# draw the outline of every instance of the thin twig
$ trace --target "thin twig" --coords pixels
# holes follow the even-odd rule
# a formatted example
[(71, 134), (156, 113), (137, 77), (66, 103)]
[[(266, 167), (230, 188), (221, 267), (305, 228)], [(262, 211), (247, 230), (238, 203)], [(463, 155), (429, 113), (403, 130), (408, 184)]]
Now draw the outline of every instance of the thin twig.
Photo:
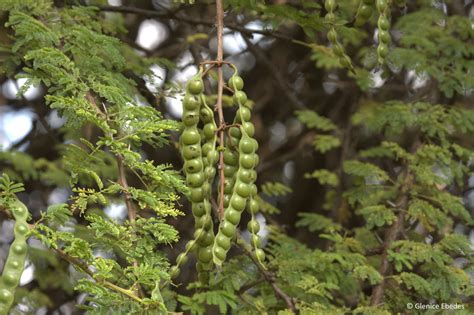
[[(224, 21), (223, 23), (224, 15), (222, 0), (216, 0), (216, 15), (217, 37), (217, 73), (218, 77), (217, 82), (218, 83), (217, 90), (217, 100), (215, 108), (218, 114), (218, 131), (219, 143), (222, 148), (224, 145), (224, 131), (225, 121), (222, 106), (223, 90), (224, 84), (222, 64), (223, 60), (223, 35)], [(220, 180), (219, 201), (219, 219), (224, 218), (224, 186), (225, 182), (224, 165), (224, 150), (219, 150), (219, 163), (218, 167)]]
[[(165, 14), (156, 11), (143, 9), (127, 6), (100, 6), (99, 4), (98, 8), (103, 11), (129, 13), (140, 15), (150, 18), (167, 19), (171, 19), (178, 20), (182, 22), (194, 25), (203, 25), (212, 27), (216, 25), (211, 21), (204, 20), (200, 20), (189, 18), (182, 15), (178, 15), (173, 12), (168, 12)], [(248, 36), (252, 36), (254, 34), (258, 34), (283, 40), (299, 45), (299, 43), (289, 36), (284, 35), (278, 32), (271, 30), (262, 30), (252, 29), (246, 28), (242, 26), (233, 24), (226, 24), (226, 27), (235, 31), (237, 31)]]
[(120, 154), (117, 154), (116, 157), (118, 168), (119, 173), (119, 177), (118, 179), (120, 184), (123, 188), (124, 190), (125, 200), (128, 212), (128, 216), (129, 220), (132, 225), (134, 224), (136, 220), (137, 212), (131, 195), (129, 191), (129, 187), (128, 182), (126, 178), (125, 169), (124, 165), (123, 158)]
[(74, 257), (70, 256), (61, 249), (53, 249), (60, 257), (81, 270), (88, 275), (97, 282), (108, 288), (120, 293), (134, 300), (139, 303), (143, 303), (143, 300), (141, 299), (130, 290), (125, 289), (107, 281), (96, 277), (94, 273), (89, 269), (89, 266), (80, 260)]
[[(393, 242), (397, 240), (400, 234), (403, 234), (405, 217), (409, 199), (410, 190), (412, 189), (414, 178), (406, 165), (404, 172), (403, 182), (400, 185), (399, 192), (400, 190), (400, 196), (396, 202), (396, 206), (398, 209), (398, 214), (397, 219), (390, 228), (386, 231), (382, 247), (381, 264), (379, 270), (383, 280), (373, 288), (370, 303), (371, 306), (377, 306), (382, 303), (385, 290), (386, 279), (390, 276), (390, 266), (388, 258), (388, 252)], [(410, 152), (415, 152), (420, 143), (417, 134), (413, 143)]]
[[(241, 246), (239, 246), (243, 251), (252, 261), (258, 269), (261, 274), (265, 280), (269, 283), (273, 290), (275, 294), (284, 300), (288, 309), (289, 309), (296, 314), (296, 309), (294, 304), (292, 298), (285, 293), (278, 285), (276, 282), (275, 276), (270, 272), (265, 269), (264, 268), (259, 261), (256, 260), (256, 259), (248, 249), (246, 246), (237, 242)], [(238, 240), (241, 242), (245, 242), (239, 234), (237, 234)]]

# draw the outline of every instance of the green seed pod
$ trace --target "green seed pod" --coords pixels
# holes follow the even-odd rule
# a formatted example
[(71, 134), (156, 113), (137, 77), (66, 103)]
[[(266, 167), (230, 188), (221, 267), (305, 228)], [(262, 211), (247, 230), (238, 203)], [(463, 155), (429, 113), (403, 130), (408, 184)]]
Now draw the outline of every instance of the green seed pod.
[(260, 238), (259, 239), (258, 235), (252, 235), (251, 240), (251, 245), (256, 248), (260, 247), (261, 243)]
[(377, 10), (380, 12), (385, 11), (388, 5), (388, 4), (387, 0), (377, 0), (376, 3)]
[(245, 92), (241, 91), (236, 91), (234, 94), (233, 98), (235, 103), (243, 105), (247, 102), (247, 96)]
[(169, 273), (171, 278), (176, 278), (180, 273), (179, 267), (177, 266), (173, 266), (172, 268), (171, 266)]
[(227, 221), (223, 221), (220, 226), (219, 228), (219, 232), (230, 238), (232, 238), (235, 234), (236, 229), (236, 225), (233, 224)]
[(249, 231), (253, 234), (255, 234), (259, 232), (260, 228), (260, 226), (257, 220), (252, 219), (252, 220), (249, 221), (247, 227)]
[(229, 150), (225, 150), (227, 151), (224, 151), (224, 163), (228, 165), (235, 166), (238, 164), (238, 155), (235, 153)]
[(235, 182), (234, 179), (228, 178), (226, 178), (224, 182), (224, 193), (226, 194), (230, 194), (232, 193)]
[(335, 29), (333, 28), (332, 28), (328, 31), (327, 36), (327, 37), (330, 43), (331, 42), (334, 46), (337, 42), (337, 33)]
[(206, 247), (207, 248), (201, 248), (198, 253), (198, 258), (200, 262), (208, 263), (209, 262), (212, 260), (212, 253), (210, 248)]
[(238, 174), (238, 176), (239, 180), (246, 184), (249, 184), (255, 180), (252, 176), (252, 172), (250, 170), (242, 169), (241, 169)]
[(350, 61), (347, 57), (346, 59), (346, 56), (344, 56), (340, 58), (339, 61), (341, 65), (341, 66), (345, 67), (349, 67), (350, 65)]
[(182, 254), (179, 254), (176, 260), (178, 265), (186, 264), (186, 263), (188, 260), (188, 258), (185, 253), (180, 253)]
[(196, 247), (196, 241), (194, 240), (190, 240), (186, 245), (186, 251), (189, 251), (187, 252), (194, 250)]
[(214, 257), (218, 259), (220, 261), (224, 261), (226, 258), (227, 250), (219, 246), (215, 246), (213, 249), (213, 253)]
[(193, 202), (200, 202), (204, 200), (204, 193), (202, 189), (203, 188), (193, 188), (189, 191), (191, 191), (189, 195), (189, 200), (191, 200)]
[(335, 17), (334, 13), (329, 13), (325, 15), (325, 21), (329, 24), (333, 24), (335, 21)]
[(189, 111), (193, 111), (198, 110), (201, 105), (201, 102), (199, 97), (192, 95), (187, 94), (183, 99), (183, 104), (184, 110)]
[(249, 197), (251, 191), (249, 185), (246, 184), (242, 182), (238, 182), (238, 183), (235, 187), (237, 194), (242, 197), (245, 198)]
[(251, 114), (250, 109), (249, 109), (246, 107), (241, 107), (241, 108), (237, 110), (236, 117), (242, 118), (241, 119), (241, 121), (249, 121), (251, 117)]
[(192, 212), (195, 217), (201, 217), (206, 214), (206, 210), (204, 206), (204, 203), (194, 203), (192, 206)]
[(209, 108), (203, 107), (202, 109), (201, 107), (200, 114), (201, 120), (205, 123), (211, 122), (213, 119), (213, 111)]
[(207, 178), (214, 178), (216, 173), (216, 169), (212, 167), (210, 168), (206, 168), (205, 170), (205, 174)]
[(380, 44), (377, 49), (378, 56), (381, 58), (385, 58), (388, 54), (388, 47), (384, 44)]
[(208, 182), (204, 182), (206, 183), (203, 183), (202, 188), (203, 193), (205, 197), (210, 196), (211, 191), (211, 187), (209, 183)]
[(188, 174), (192, 174), (197, 173), (201, 174), (200, 172), (202, 171), (203, 167), (203, 163), (201, 159), (196, 158), (196, 159), (189, 160), (184, 163), (184, 169)]
[(241, 140), (239, 144), (239, 149), (242, 153), (247, 154), (254, 153), (256, 150), (254, 141), (252, 141), (252, 139), (248, 137), (245, 137), (247, 138)]
[(333, 51), (336, 56), (341, 57), (344, 55), (344, 51), (342, 46), (338, 43), (333, 47)]
[(199, 116), (197, 112), (198, 111), (190, 111), (183, 114), (182, 121), (185, 126), (189, 127), (193, 126), (197, 124), (199, 120)]
[(199, 143), (201, 139), (199, 132), (198, 133), (197, 128), (192, 128), (194, 129), (185, 130), (182, 135), (181, 139), (183, 144), (186, 145), (194, 145)]
[(241, 77), (237, 75), (233, 75), (229, 80), (228, 84), (232, 89), (237, 90), (242, 90), (244, 86), (244, 82), (242, 78)]
[(246, 203), (246, 199), (241, 197), (236, 194), (233, 194), (231, 198), (231, 199), (230, 203), (233, 208), (238, 211), (242, 211), (245, 209)]
[(255, 159), (253, 154), (242, 154), (239, 159), (240, 164), (246, 169), (252, 169), (255, 165)]
[(202, 80), (200, 77), (196, 76), (190, 80), (187, 85), (187, 89), (191, 94), (198, 95), (202, 93), (204, 85)]
[(213, 124), (206, 124), (203, 129), (204, 136), (207, 138), (213, 138), (213, 137), (215, 134), (216, 130), (216, 126)]
[(236, 227), (240, 221), (242, 212), (245, 208), (252, 192), (252, 185), (256, 177), (253, 169), (258, 161), (258, 157), (255, 153), (258, 147), (257, 141), (252, 138), (255, 132), (255, 128), (251, 122), (251, 114), (250, 109), (246, 107), (247, 96), (243, 92), (234, 87), (235, 90), (233, 99), (234, 105), (238, 106), (234, 120), (234, 124), (240, 127), (230, 127), (224, 153), (224, 173), (225, 177), (224, 190), (224, 217), (221, 223), (213, 245), (213, 262), (218, 265), (222, 264), (226, 258), (230, 245), (230, 241), (235, 235)]
[(197, 188), (201, 186), (204, 182), (205, 178), (202, 173), (197, 173), (193, 174), (189, 174), (187, 177), (186, 181), (188, 185), (189, 186), (193, 188)]
[(232, 209), (228, 209), (225, 214), (225, 219), (234, 225), (237, 225), (240, 221), (241, 216), (241, 212), (233, 209), (231, 208)]
[(210, 214), (206, 213), (207, 214), (198, 219), (197, 226), (202, 228), (206, 230), (207, 231), (211, 229), (212, 225), (212, 220)]
[(390, 37), (389, 32), (381, 30), (380, 30), (378, 34), (379, 43), (380, 42), (386, 44), (388, 44), (390, 41)]
[(384, 31), (388, 31), (390, 24), (388, 20), (385, 16), (381, 16), (378, 21), (378, 25), (379, 29)]
[[(209, 175), (214, 175), (212, 169), (214, 160), (215, 140), (215, 131), (216, 129), (212, 110), (207, 105), (203, 93), (203, 82), (201, 76), (202, 70), (197, 75), (190, 80), (187, 85), (187, 93), (183, 99), (183, 111), (182, 120), (185, 127), (180, 138), (181, 151), (184, 162), (183, 170), (186, 176), (186, 182), (190, 188), (188, 197), (191, 202), (196, 228), (194, 239), (186, 244), (186, 251), (178, 256), (177, 263), (170, 271), (171, 277), (176, 277), (179, 273), (179, 267), (184, 264), (188, 260), (186, 256), (189, 251), (194, 249), (198, 249), (198, 264), (210, 270), (209, 264), (212, 259), (212, 245), (214, 241), (214, 235), (211, 216), (211, 209), (209, 200), (212, 180)], [(204, 124), (203, 131), (198, 130), (199, 117), (203, 120)], [(201, 140), (206, 141), (201, 150)], [(210, 159), (206, 158), (209, 154)]]
[(250, 199), (249, 208), (251, 213), (255, 213), (259, 211), (259, 204), (256, 200), (252, 199), (251, 201)]
[(365, 4), (360, 7), (358, 12), (358, 16), (364, 20), (364, 24), (372, 15), (373, 11), (372, 6), (366, 5)]
[(202, 156), (207, 156), (207, 154), (209, 154), (212, 150), (213, 152), (214, 146), (213, 148), (212, 143), (208, 142), (206, 142), (202, 147)]
[(255, 132), (255, 128), (254, 125), (250, 122), (244, 122), (243, 125), (243, 129), (246, 134), (250, 137), (254, 137), (253, 136)]
[(213, 151), (208, 152), (206, 157), (208, 161), (211, 165), (217, 162), (219, 158), (219, 153), (217, 151), (213, 150)]
[(337, 8), (337, 4), (335, 0), (326, 0), (325, 3), (325, 8), (328, 12), (332, 12)]
[[(224, 175), (227, 177), (231, 177), (236, 173), (237, 169), (237, 167), (229, 165), (225, 165), (224, 168)], [(224, 162), (225, 164), (225, 161)]]
[(390, 37), (389, 33), (390, 23), (388, 17), (390, 13), (390, 8), (387, 0), (376, 0), (376, 6), (379, 13), (378, 24), (377, 22), (378, 28), (378, 41), (379, 41), (377, 50), (378, 60), (380, 64), (384, 63), (384, 59), (388, 54), (388, 45), (390, 41)]
[(26, 258), (27, 250), (27, 240), (28, 228), (27, 221), (28, 211), (25, 205), (16, 199), (9, 205), (15, 221), (14, 235), (15, 239), (11, 245), (7, 259), (5, 263), (2, 275), (0, 278), (0, 314), (8, 314), (9, 311), (13, 303), (15, 291), (19, 283), (23, 270)]
[(260, 263), (262, 263), (265, 259), (265, 254), (263, 250), (261, 249), (257, 249), (255, 252), (255, 256)]
[(218, 245), (225, 250), (229, 250), (231, 246), (231, 239), (223, 234), (218, 234), (220, 235), (216, 236), (216, 244)]
[(241, 128), (235, 127), (231, 127), (229, 131), (230, 135), (235, 138), (239, 138), (240, 139), (242, 135), (240, 129)]
[(182, 148), (182, 153), (184, 160), (189, 160), (194, 159), (200, 156), (201, 156), (201, 150), (200, 145), (190, 145)]

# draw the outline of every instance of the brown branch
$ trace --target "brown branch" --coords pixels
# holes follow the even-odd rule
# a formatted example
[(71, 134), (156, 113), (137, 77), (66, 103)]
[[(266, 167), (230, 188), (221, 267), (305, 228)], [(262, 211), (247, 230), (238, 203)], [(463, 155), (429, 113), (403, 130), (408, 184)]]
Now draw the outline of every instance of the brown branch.
[[(98, 8), (103, 11), (126, 13), (130, 13), (144, 16), (149, 18), (168, 19), (172, 19), (180, 21), (186, 23), (194, 25), (202, 25), (212, 27), (216, 25), (211, 21), (194, 19), (186, 17), (182, 15), (178, 15), (173, 12), (168, 12), (165, 14), (156, 11), (143, 9), (127, 6), (100, 6), (99, 4)], [(254, 34), (258, 34), (275, 38), (290, 42), (295, 44), (299, 44), (291, 37), (274, 31), (268, 30), (262, 30), (250, 29), (234, 24), (226, 24), (226, 27), (235, 31), (237, 31), (248, 36), (252, 36)]]
[(117, 154), (116, 157), (118, 168), (119, 173), (119, 177), (118, 179), (120, 184), (124, 189), (125, 200), (127, 208), (128, 216), (129, 220), (132, 225), (135, 223), (137, 215), (137, 211), (135, 206), (131, 195), (129, 191), (129, 186), (126, 177), (125, 169), (124, 165), (123, 158), (120, 154)]
[(409, 172), (408, 168), (405, 168), (404, 173), (405, 173), (403, 181), (400, 188), (400, 196), (396, 203), (399, 213), (396, 220), (390, 228), (386, 231), (382, 248), (381, 264), (378, 270), (382, 277), (382, 281), (373, 288), (370, 303), (371, 306), (377, 306), (382, 303), (383, 297), (385, 290), (386, 279), (389, 274), (389, 269), (390, 265), (388, 259), (388, 252), (393, 242), (397, 240), (403, 231), (406, 210), (409, 200), (409, 192), (413, 184), (413, 175)]
[[(224, 15), (222, 0), (216, 0), (216, 15), (217, 37), (217, 73), (218, 77), (217, 81), (218, 85), (217, 89), (217, 100), (215, 108), (218, 114), (218, 130), (219, 143), (222, 148), (224, 145), (224, 130), (225, 122), (223, 112), (222, 103), (224, 82), (222, 65), (223, 57), (223, 35), (224, 21), (223, 23)], [(219, 206), (218, 211), (220, 220), (224, 217), (224, 186), (225, 182), (224, 165), (224, 150), (219, 150), (219, 164), (218, 166), (220, 182), (219, 199)]]
[(110, 289), (120, 293), (134, 300), (139, 303), (143, 303), (143, 300), (141, 299), (130, 290), (125, 289), (105, 280), (98, 277), (89, 269), (89, 266), (82, 261), (74, 257), (70, 256), (61, 249), (53, 249), (60, 257), (68, 262), (72, 265), (78, 268), (88, 275), (97, 282)]
[[(244, 244), (245, 242), (239, 234), (237, 234), (239, 247), (243, 250), (244, 254), (250, 258), (264, 278), (271, 286), (276, 296), (278, 296), (284, 300), (287, 307), (289, 309), (296, 314), (296, 308), (294, 304), (293, 299), (289, 296), (280, 288), (276, 282), (275, 276), (270, 272), (265, 269), (256, 259)], [(239, 243), (240, 240), (240, 245)]]

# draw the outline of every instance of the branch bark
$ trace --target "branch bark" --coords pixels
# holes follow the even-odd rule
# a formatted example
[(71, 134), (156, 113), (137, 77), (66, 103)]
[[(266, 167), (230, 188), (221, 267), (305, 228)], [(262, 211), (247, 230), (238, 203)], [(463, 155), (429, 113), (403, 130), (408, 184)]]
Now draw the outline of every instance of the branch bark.
[[(222, 148), (224, 145), (224, 132), (225, 122), (223, 113), (222, 102), (224, 82), (222, 65), (223, 59), (223, 35), (224, 21), (223, 23), (224, 15), (222, 0), (216, 0), (216, 15), (217, 37), (217, 74), (218, 76), (217, 81), (218, 85), (217, 89), (217, 100), (215, 110), (218, 114), (218, 124), (219, 122), (218, 131), (219, 143)], [(219, 163), (218, 167), (220, 182), (219, 199), (219, 206), (218, 211), (220, 220), (224, 217), (224, 186), (225, 182), (224, 165), (224, 150), (219, 150)]]
[(139, 303), (143, 303), (143, 300), (136, 295), (130, 290), (125, 289), (105, 280), (97, 278), (93, 272), (89, 268), (89, 266), (82, 261), (74, 257), (70, 256), (61, 249), (54, 249), (57, 254), (63, 259), (70, 263), (72, 265), (81, 270), (88, 275), (97, 282), (108, 288), (112, 290), (120, 293), (134, 300)]
[(388, 251), (390, 248), (392, 243), (398, 239), (400, 234), (403, 232), (403, 228), (406, 210), (408, 206), (409, 198), (409, 192), (413, 184), (413, 176), (406, 167), (404, 171), (405, 173), (404, 180), (401, 185), (400, 192), (401, 195), (396, 204), (399, 211), (396, 222), (386, 231), (382, 248), (381, 264), (379, 270), (383, 280), (373, 288), (370, 303), (371, 306), (377, 306), (382, 303), (385, 290), (386, 278), (390, 272), (390, 265), (388, 259)]
[[(278, 285), (276, 282), (275, 277), (272, 273), (264, 269), (260, 263), (256, 259), (248, 249), (242, 244), (238, 243), (245, 254), (251, 259), (262, 275), (265, 281), (269, 283), (273, 290), (276, 296), (280, 297), (284, 300), (287, 307), (289, 309), (294, 313), (296, 313), (296, 308), (291, 297), (286, 294)], [(237, 234), (238, 241), (245, 243), (245, 242), (240, 235), (241, 234)]]

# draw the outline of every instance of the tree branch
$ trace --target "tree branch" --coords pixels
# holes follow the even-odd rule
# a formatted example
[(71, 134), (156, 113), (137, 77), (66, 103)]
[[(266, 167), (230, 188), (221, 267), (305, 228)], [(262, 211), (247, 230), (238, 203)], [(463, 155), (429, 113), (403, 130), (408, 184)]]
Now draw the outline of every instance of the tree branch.
[[(400, 234), (403, 232), (404, 222), (409, 200), (409, 193), (413, 185), (414, 178), (406, 165), (404, 172), (404, 178), (400, 188), (400, 196), (396, 203), (396, 205), (399, 211), (397, 219), (390, 228), (386, 231), (382, 248), (381, 264), (379, 270), (383, 280), (373, 288), (370, 303), (371, 306), (377, 306), (382, 303), (383, 297), (385, 290), (386, 279), (389, 274), (389, 269), (390, 265), (388, 259), (388, 252), (393, 242), (397, 240)], [(419, 144), (418, 141), (418, 135), (416, 135), (410, 152), (415, 152)]]
[(53, 249), (60, 257), (68, 262), (72, 265), (78, 268), (88, 275), (97, 282), (110, 289), (120, 293), (134, 300), (139, 303), (143, 303), (143, 300), (141, 299), (130, 290), (125, 289), (107, 281), (96, 277), (94, 273), (89, 269), (89, 266), (82, 261), (74, 257), (70, 256), (61, 249)]
[[(224, 145), (224, 129), (225, 123), (222, 106), (223, 88), (224, 84), (222, 64), (223, 58), (223, 33), (224, 21), (223, 23), (224, 15), (222, 0), (216, 0), (216, 15), (217, 37), (217, 74), (218, 76), (217, 81), (218, 85), (217, 90), (217, 100), (215, 110), (218, 114), (218, 131), (219, 143), (222, 148)], [(224, 165), (224, 151), (219, 149), (219, 163), (218, 168), (220, 180), (219, 201), (218, 214), (219, 212), (219, 219), (224, 218), (224, 186), (225, 182)]]
[[(175, 14), (174, 12), (168, 12), (165, 14), (156, 11), (143, 9), (127, 6), (100, 6), (99, 4), (98, 8), (103, 11), (126, 13), (141, 15), (150, 18), (167, 19), (171, 19), (178, 20), (182, 22), (194, 25), (203, 25), (211, 27), (216, 25), (210, 21), (194, 19)], [(269, 30), (262, 30), (250, 29), (234, 24), (226, 24), (226, 27), (235, 31), (251, 36), (254, 34), (259, 34), (279, 39), (293, 43), (299, 45), (292, 37), (281, 34), (281, 33)]]
[(245, 245), (245, 241), (242, 238), (240, 234), (237, 234), (239, 247), (243, 250), (244, 254), (248, 256), (259, 270), (265, 280), (269, 283), (273, 290), (276, 296), (278, 296), (284, 300), (288, 309), (289, 309), (296, 314), (296, 309), (294, 304), (292, 298), (285, 293), (278, 285), (276, 282), (275, 276), (270, 272), (264, 269), (264, 268), (256, 259), (248, 249)]
[(118, 179), (120, 184), (124, 189), (125, 200), (128, 212), (128, 218), (132, 225), (135, 223), (137, 215), (137, 211), (133, 202), (133, 200), (130, 193), (128, 192), (129, 188), (128, 182), (126, 178), (125, 167), (124, 168), (123, 157), (119, 154), (117, 154), (116, 157), (119, 173), (119, 177)]

